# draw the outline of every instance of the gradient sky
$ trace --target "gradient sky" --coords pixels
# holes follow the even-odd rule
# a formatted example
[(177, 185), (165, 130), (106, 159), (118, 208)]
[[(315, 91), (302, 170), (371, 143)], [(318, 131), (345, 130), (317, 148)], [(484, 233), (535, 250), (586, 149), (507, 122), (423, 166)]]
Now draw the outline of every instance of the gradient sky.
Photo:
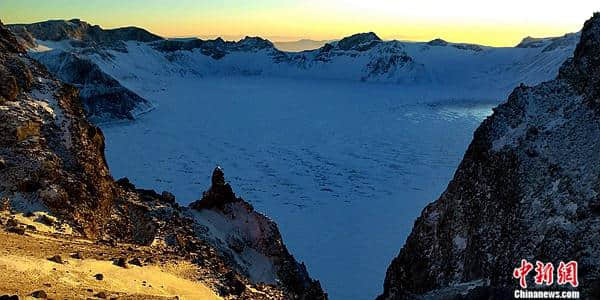
[(544, 1), (518, 0), (489, 1), (481, 0), (434, 1), (430, 0), (411, 1), (377, 0), (366, 1), (352, 0), (222, 0), (217, 1), (185, 0), (170, 1), (156, 0), (0, 0), (0, 17), (4, 23), (29, 23), (51, 19), (68, 19), (77, 18), (108, 28), (134, 25), (166, 37), (211, 37), (222, 36), (228, 39), (235, 39), (247, 35), (257, 35), (276, 41), (282, 41), (308, 38), (317, 40), (336, 39), (358, 32), (374, 31), (383, 39), (417, 40), (424, 41), (439, 37), (449, 41), (475, 43), (499, 46), (513, 46), (525, 36), (555, 36), (580, 30), (583, 23), (595, 11), (600, 11), (600, 0)]

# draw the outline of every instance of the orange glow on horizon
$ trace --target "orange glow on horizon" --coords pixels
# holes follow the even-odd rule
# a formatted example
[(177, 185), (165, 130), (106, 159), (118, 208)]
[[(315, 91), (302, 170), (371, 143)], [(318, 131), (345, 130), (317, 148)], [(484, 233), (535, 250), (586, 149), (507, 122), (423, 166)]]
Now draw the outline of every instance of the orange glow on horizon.
[(467, 0), (445, 1), (423, 0), (417, 3), (393, 0), (375, 0), (370, 2), (357, 0), (332, 0), (328, 1), (306, 0), (266, 0), (249, 2), (240, 0), (204, 1), (182, 0), (172, 3), (156, 0), (139, 1), (93, 0), (84, 2), (63, 0), (46, 1), (22, 0), (3, 0), (0, 4), (4, 23), (29, 23), (51, 19), (66, 19), (77, 18), (107, 28), (130, 26), (140, 27), (165, 37), (223, 37), (229, 40), (250, 36), (259, 36), (275, 41), (289, 41), (301, 39), (324, 40), (338, 39), (355, 33), (373, 31), (383, 39), (423, 41), (439, 38), (453, 42), (463, 42), (494, 46), (513, 46), (527, 36), (541, 37), (556, 36), (580, 30), (584, 21), (600, 8), (598, 1), (574, 0), (567, 4), (562, 1), (527, 1), (507, 0), (500, 2), (491, 2)]

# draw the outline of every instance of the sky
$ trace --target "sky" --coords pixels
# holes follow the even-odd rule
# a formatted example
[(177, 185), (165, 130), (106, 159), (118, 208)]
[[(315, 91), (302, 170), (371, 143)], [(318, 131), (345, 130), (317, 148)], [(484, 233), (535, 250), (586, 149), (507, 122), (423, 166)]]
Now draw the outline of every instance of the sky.
[(593, 11), (600, 11), (600, 0), (545, 1), (519, 0), (487, 1), (457, 0), (436, 1), (428, 0), (415, 1), (385, 0), (372, 0), (368, 1), (350, 0), (222, 0), (215, 1), (199, 0), (27, 0), (0, 0), (0, 19), (5, 23), (29, 23), (51, 19), (79, 19), (108, 28), (127, 26), (138, 26), (165, 37), (193, 37), (212, 38), (220, 36), (233, 41), (247, 35), (264, 37), (274, 41), (289, 41), (301, 39), (325, 40), (338, 39), (355, 33), (373, 31), (383, 39), (423, 41), (439, 38), (454, 42), (465, 42), (496, 46), (513, 46), (526, 36), (542, 37), (555, 36), (580, 30), (584, 21), (591, 17)]

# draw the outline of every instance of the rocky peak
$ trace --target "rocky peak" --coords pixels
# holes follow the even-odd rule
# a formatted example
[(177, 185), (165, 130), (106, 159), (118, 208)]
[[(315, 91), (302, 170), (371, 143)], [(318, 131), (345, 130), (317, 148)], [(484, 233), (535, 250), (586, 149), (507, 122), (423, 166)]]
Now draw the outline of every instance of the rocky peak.
[(212, 186), (221, 186), (219, 187), (225, 186), (226, 183), (225, 182), (224, 173), (221, 167), (219, 166), (217, 166), (213, 171), (211, 180), (212, 184)]
[(224, 173), (220, 167), (216, 167), (213, 172), (211, 180), (212, 184), (210, 188), (204, 193), (202, 199), (195, 202), (190, 205), (191, 208), (198, 210), (216, 208), (222, 208), (225, 204), (235, 202), (241, 201), (241, 199), (238, 199), (229, 184), (225, 182)]
[(427, 44), (431, 46), (447, 46), (448, 44), (448, 42), (442, 39), (438, 38), (435, 39), (430, 41)]
[[(255, 211), (251, 204), (235, 196), (230, 185), (225, 181), (224, 172), (220, 167), (216, 167), (213, 172), (210, 187), (203, 195), (202, 199), (190, 204), (195, 221), (202, 226), (210, 228), (217, 224), (228, 224), (224, 229), (220, 229), (218, 233), (203, 230), (201, 234), (206, 240), (215, 240), (215, 245), (225, 245), (217, 248), (224, 256), (229, 257), (243, 270), (248, 270), (248, 275), (251, 280), (270, 283), (280, 281), (296, 295), (297, 299), (314, 300), (328, 299), (326, 294), (322, 290), (319, 282), (311, 279), (304, 265), (297, 262), (284, 245), (283, 240), (275, 222)], [(261, 270), (260, 275), (253, 271), (258, 266)], [(248, 255), (252, 258), (257, 261), (250, 260)], [(227, 230), (227, 226), (232, 228)]]
[(344, 38), (337, 42), (337, 47), (342, 50), (362, 50), (366, 46), (371, 45), (374, 43), (382, 41), (376, 34), (372, 32), (367, 33), (360, 33), (349, 36)]

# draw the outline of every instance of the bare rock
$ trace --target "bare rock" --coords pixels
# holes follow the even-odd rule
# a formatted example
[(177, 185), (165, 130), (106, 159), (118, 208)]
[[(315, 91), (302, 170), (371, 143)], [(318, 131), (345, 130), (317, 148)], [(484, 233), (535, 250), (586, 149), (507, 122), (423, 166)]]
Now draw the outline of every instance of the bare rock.
[(138, 258), (136, 257), (129, 261), (129, 264), (134, 265), (141, 267), (143, 266), (143, 265), (142, 261)]
[(55, 256), (48, 258), (48, 260), (59, 264), (64, 264), (65, 262), (60, 255), (55, 255)]
[(19, 235), (23, 235), (25, 234), (25, 230), (23, 228), (19, 227), (10, 227), (6, 230), (9, 232), (14, 233)]
[(44, 214), (43, 214), (38, 218), (38, 222), (39, 222), (48, 226), (54, 226), (56, 222), (56, 220)]
[(19, 88), (15, 77), (10, 75), (7, 73), (2, 71), (0, 67), (0, 95), (4, 100), (11, 101), (15, 100), (19, 93)]
[(129, 270), (130, 266), (128, 263), (126, 258), (123, 257), (116, 259), (112, 263), (118, 266)]
[(30, 294), (32, 296), (30, 297), (41, 299), (47, 299), (48, 296), (47, 295), (45, 291), (41, 290), (37, 291), (36, 291)]

